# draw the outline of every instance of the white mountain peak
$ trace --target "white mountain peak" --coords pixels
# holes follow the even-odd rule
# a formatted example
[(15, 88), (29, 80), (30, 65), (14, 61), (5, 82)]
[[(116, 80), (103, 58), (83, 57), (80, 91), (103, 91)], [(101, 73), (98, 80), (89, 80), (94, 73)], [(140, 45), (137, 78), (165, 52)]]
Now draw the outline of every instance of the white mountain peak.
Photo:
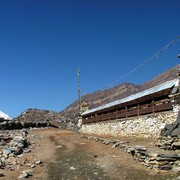
[(2, 118), (6, 120), (11, 120), (12, 118), (6, 114), (4, 112), (0, 111), (0, 118)]

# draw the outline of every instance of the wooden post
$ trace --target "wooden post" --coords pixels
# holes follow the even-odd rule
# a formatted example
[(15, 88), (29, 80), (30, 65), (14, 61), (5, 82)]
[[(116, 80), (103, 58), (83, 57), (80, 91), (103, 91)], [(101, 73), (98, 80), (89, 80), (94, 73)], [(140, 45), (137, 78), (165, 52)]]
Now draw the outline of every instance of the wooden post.
[(138, 102), (138, 111), (137, 109), (138, 113), (138, 117), (139, 117), (140, 109), (139, 110), (140, 107)]
[(80, 112), (81, 108), (81, 102), (80, 89), (80, 68), (78, 68), (78, 114), (79, 118), (81, 114)]

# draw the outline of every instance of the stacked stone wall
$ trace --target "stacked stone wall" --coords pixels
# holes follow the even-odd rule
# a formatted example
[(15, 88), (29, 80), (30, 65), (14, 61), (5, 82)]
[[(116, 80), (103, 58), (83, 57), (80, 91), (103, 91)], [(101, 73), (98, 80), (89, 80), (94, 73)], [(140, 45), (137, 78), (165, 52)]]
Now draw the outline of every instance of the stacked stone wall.
[(160, 137), (161, 131), (165, 126), (166, 124), (170, 124), (174, 122), (176, 117), (176, 116), (173, 111), (167, 111), (169, 112), (165, 112), (156, 114), (150, 114), (138, 117), (134, 117), (125, 119), (120, 119), (113, 121), (100, 122), (89, 124), (83, 124), (80, 130), (83, 133), (91, 134), (104, 135), (118, 136), (129, 137), (135, 136), (138, 137), (151, 138), (155, 138), (155, 139)]
[(180, 104), (173, 104), (173, 108), (174, 118), (177, 119), (178, 113), (180, 109)]

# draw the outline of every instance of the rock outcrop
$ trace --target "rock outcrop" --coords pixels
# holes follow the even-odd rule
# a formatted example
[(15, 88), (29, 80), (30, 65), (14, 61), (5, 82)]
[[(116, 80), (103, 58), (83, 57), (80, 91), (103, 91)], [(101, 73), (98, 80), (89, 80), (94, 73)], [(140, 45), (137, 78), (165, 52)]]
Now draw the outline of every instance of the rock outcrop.
[(20, 127), (21, 125), (25, 128), (32, 127), (42, 127), (51, 126), (55, 127), (66, 128), (67, 126), (68, 120), (63, 117), (60, 113), (53, 111), (46, 110), (34, 109), (28, 109), (19, 116), (13, 119), (13, 121), (15, 124), (19, 124)]
[(163, 130), (162, 129), (161, 135), (164, 136), (169, 136), (176, 137), (180, 135), (180, 112), (179, 110), (178, 115), (176, 121), (170, 124), (167, 124)]

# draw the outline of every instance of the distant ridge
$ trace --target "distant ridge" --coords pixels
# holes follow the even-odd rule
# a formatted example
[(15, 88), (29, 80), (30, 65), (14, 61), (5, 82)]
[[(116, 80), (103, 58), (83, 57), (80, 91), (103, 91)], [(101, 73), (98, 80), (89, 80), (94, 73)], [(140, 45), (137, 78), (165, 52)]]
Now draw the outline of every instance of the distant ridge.
[[(159, 75), (151, 80), (144, 83), (140, 85), (136, 85), (131, 83), (124, 83), (112, 88), (107, 89), (103, 90), (99, 90), (89, 94), (87, 94), (81, 97), (81, 101), (84, 102), (89, 103), (89, 109), (94, 108), (99, 106), (128, 96), (134, 94), (143, 90), (148, 89), (155, 86), (163, 83), (170, 80), (177, 78), (177, 72), (179, 71), (180, 67), (180, 65), (178, 65), (174, 67)], [(71, 104), (65, 109), (61, 112), (60, 113), (65, 117), (67, 117), (73, 119), (77, 116), (78, 112), (78, 102), (76, 101)]]
[(163, 83), (166, 81), (167, 81), (177, 78), (177, 74), (180, 69), (180, 65), (178, 65), (170, 69), (159, 75), (151, 80), (146, 82), (141, 85), (140, 86), (140, 90), (144, 90)]

